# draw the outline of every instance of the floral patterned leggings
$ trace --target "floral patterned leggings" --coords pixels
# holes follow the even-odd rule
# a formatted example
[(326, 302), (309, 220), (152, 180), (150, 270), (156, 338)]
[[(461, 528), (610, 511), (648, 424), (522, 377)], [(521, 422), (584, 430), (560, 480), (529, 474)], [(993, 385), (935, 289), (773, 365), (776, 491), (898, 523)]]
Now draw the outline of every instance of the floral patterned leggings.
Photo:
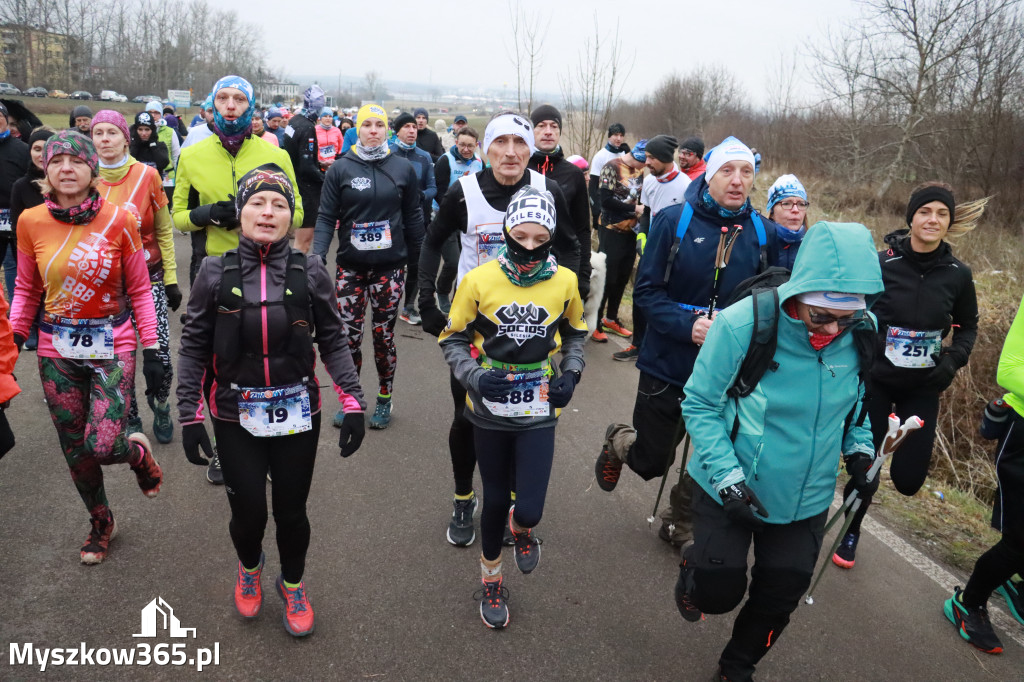
[(80, 360), (39, 356), (38, 363), (42, 387), (72, 479), (83, 501), (93, 516), (106, 517), (108, 503), (104, 488), (101, 465), (133, 463), (140, 453), (126, 438), (125, 427), (135, 374), (135, 351), (116, 354), (112, 360)]

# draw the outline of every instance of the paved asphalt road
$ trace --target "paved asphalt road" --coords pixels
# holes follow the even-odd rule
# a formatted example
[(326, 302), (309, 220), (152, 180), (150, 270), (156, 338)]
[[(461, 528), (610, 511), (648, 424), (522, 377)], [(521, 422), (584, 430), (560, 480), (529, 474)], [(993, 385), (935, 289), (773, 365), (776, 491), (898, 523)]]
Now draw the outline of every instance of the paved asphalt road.
[[(637, 376), (633, 365), (611, 361), (612, 345), (588, 344), (587, 372), (558, 428), (555, 463), (540, 535), (544, 539), (542, 564), (530, 577), (518, 574), (506, 549), (512, 623), (503, 633), (486, 630), (471, 596), (478, 584), (479, 540), (469, 549), (453, 548), (445, 539), (452, 483), (446, 440), (451, 410), (447, 371), (434, 339), (399, 321), (399, 362), (392, 428), (368, 433), (361, 450), (347, 461), (337, 456), (335, 429), (324, 426), (309, 506), (313, 535), (305, 577), (316, 612), (316, 634), (295, 641), (281, 628), (282, 607), (271, 586), (279, 568), (273, 541), (266, 541), (265, 606), (257, 620), (245, 623), (236, 615), (231, 598), (236, 560), (227, 533), (228, 507), (224, 491), (205, 482), (204, 470), (187, 463), (178, 441), (155, 449), (166, 478), (158, 499), (144, 498), (127, 466), (105, 468), (109, 496), (120, 529), (107, 562), (91, 568), (79, 564), (78, 550), (87, 533), (88, 517), (73, 487), (42, 398), (33, 352), (22, 355), (17, 372), (24, 390), (9, 412), (19, 445), (0, 462), (0, 641), (3, 648), (0, 679), (155, 679), (200, 677), (187, 667), (61, 666), (40, 674), (37, 666), (11, 665), (11, 643), (44, 647), (128, 647), (185, 642), (188, 657), (199, 647), (219, 646), (219, 664), (201, 673), (209, 679), (470, 680), (707, 680), (730, 633), (732, 614), (691, 625), (680, 618), (672, 599), (678, 556), (646, 522), (658, 486), (627, 474), (613, 494), (603, 493), (594, 483), (593, 465), (607, 423), (630, 417)], [(941, 612), (945, 590), (873, 536), (863, 539), (856, 570), (829, 569), (813, 606), (801, 605), (781, 640), (759, 667), (758, 680), (1019, 680), (1024, 678), (1024, 649), (1004, 633), (1005, 654), (987, 657), (960, 640)], [(140, 639), (140, 610), (159, 595), (172, 607), (182, 626), (197, 629), (197, 639)], [(188, 238), (178, 234), (179, 270), (186, 282)], [(364, 385), (374, 386), (372, 364), (363, 368)]]

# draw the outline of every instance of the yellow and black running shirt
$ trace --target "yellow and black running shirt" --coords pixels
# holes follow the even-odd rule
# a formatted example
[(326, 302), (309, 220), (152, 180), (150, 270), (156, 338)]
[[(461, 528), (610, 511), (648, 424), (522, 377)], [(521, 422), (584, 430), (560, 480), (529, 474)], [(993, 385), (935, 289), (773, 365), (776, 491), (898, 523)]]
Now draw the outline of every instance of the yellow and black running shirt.
[(560, 351), (563, 337), (587, 335), (583, 304), (579, 296), (576, 274), (561, 266), (550, 279), (525, 287), (515, 286), (504, 274), (498, 261), (491, 261), (468, 272), (461, 281), (452, 304), (447, 327), (439, 337), (439, 344), (459, 336), (473, 345), (479, 353), (490, 361), (510, 365), (538, 364)]

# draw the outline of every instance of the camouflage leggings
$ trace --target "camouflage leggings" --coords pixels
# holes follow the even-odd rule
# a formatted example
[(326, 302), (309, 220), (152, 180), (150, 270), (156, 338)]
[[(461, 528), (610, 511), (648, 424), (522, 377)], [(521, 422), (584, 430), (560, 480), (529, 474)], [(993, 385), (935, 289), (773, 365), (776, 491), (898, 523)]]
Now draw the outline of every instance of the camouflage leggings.
[(116, 354), (115, 358), (107, 360), (79, 360), (39, 356), (38, 363), (44, 395), (75, 485), (85, 505), (94, 516), (104, 516), (108, 505), (100, 466), (128, 462), (137, 457), (137, 451), (127, 439), (125, 431), (128, 403), (131, 399), (135, 370), (135, 351)]

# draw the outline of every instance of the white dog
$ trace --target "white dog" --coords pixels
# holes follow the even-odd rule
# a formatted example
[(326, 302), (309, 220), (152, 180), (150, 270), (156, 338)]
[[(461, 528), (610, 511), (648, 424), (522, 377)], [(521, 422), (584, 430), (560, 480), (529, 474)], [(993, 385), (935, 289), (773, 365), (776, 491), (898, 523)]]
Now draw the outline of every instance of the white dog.
[(592, 270), (590, 277), (590, 291), (588, 299), (585, 305), (585, 318), (588, 329), (591, 335), (597, 328), (597, 318), (599, 306), (604, 293), (606, 278), (606, 254), (599, 252), (591, 252), (590, 259)]

